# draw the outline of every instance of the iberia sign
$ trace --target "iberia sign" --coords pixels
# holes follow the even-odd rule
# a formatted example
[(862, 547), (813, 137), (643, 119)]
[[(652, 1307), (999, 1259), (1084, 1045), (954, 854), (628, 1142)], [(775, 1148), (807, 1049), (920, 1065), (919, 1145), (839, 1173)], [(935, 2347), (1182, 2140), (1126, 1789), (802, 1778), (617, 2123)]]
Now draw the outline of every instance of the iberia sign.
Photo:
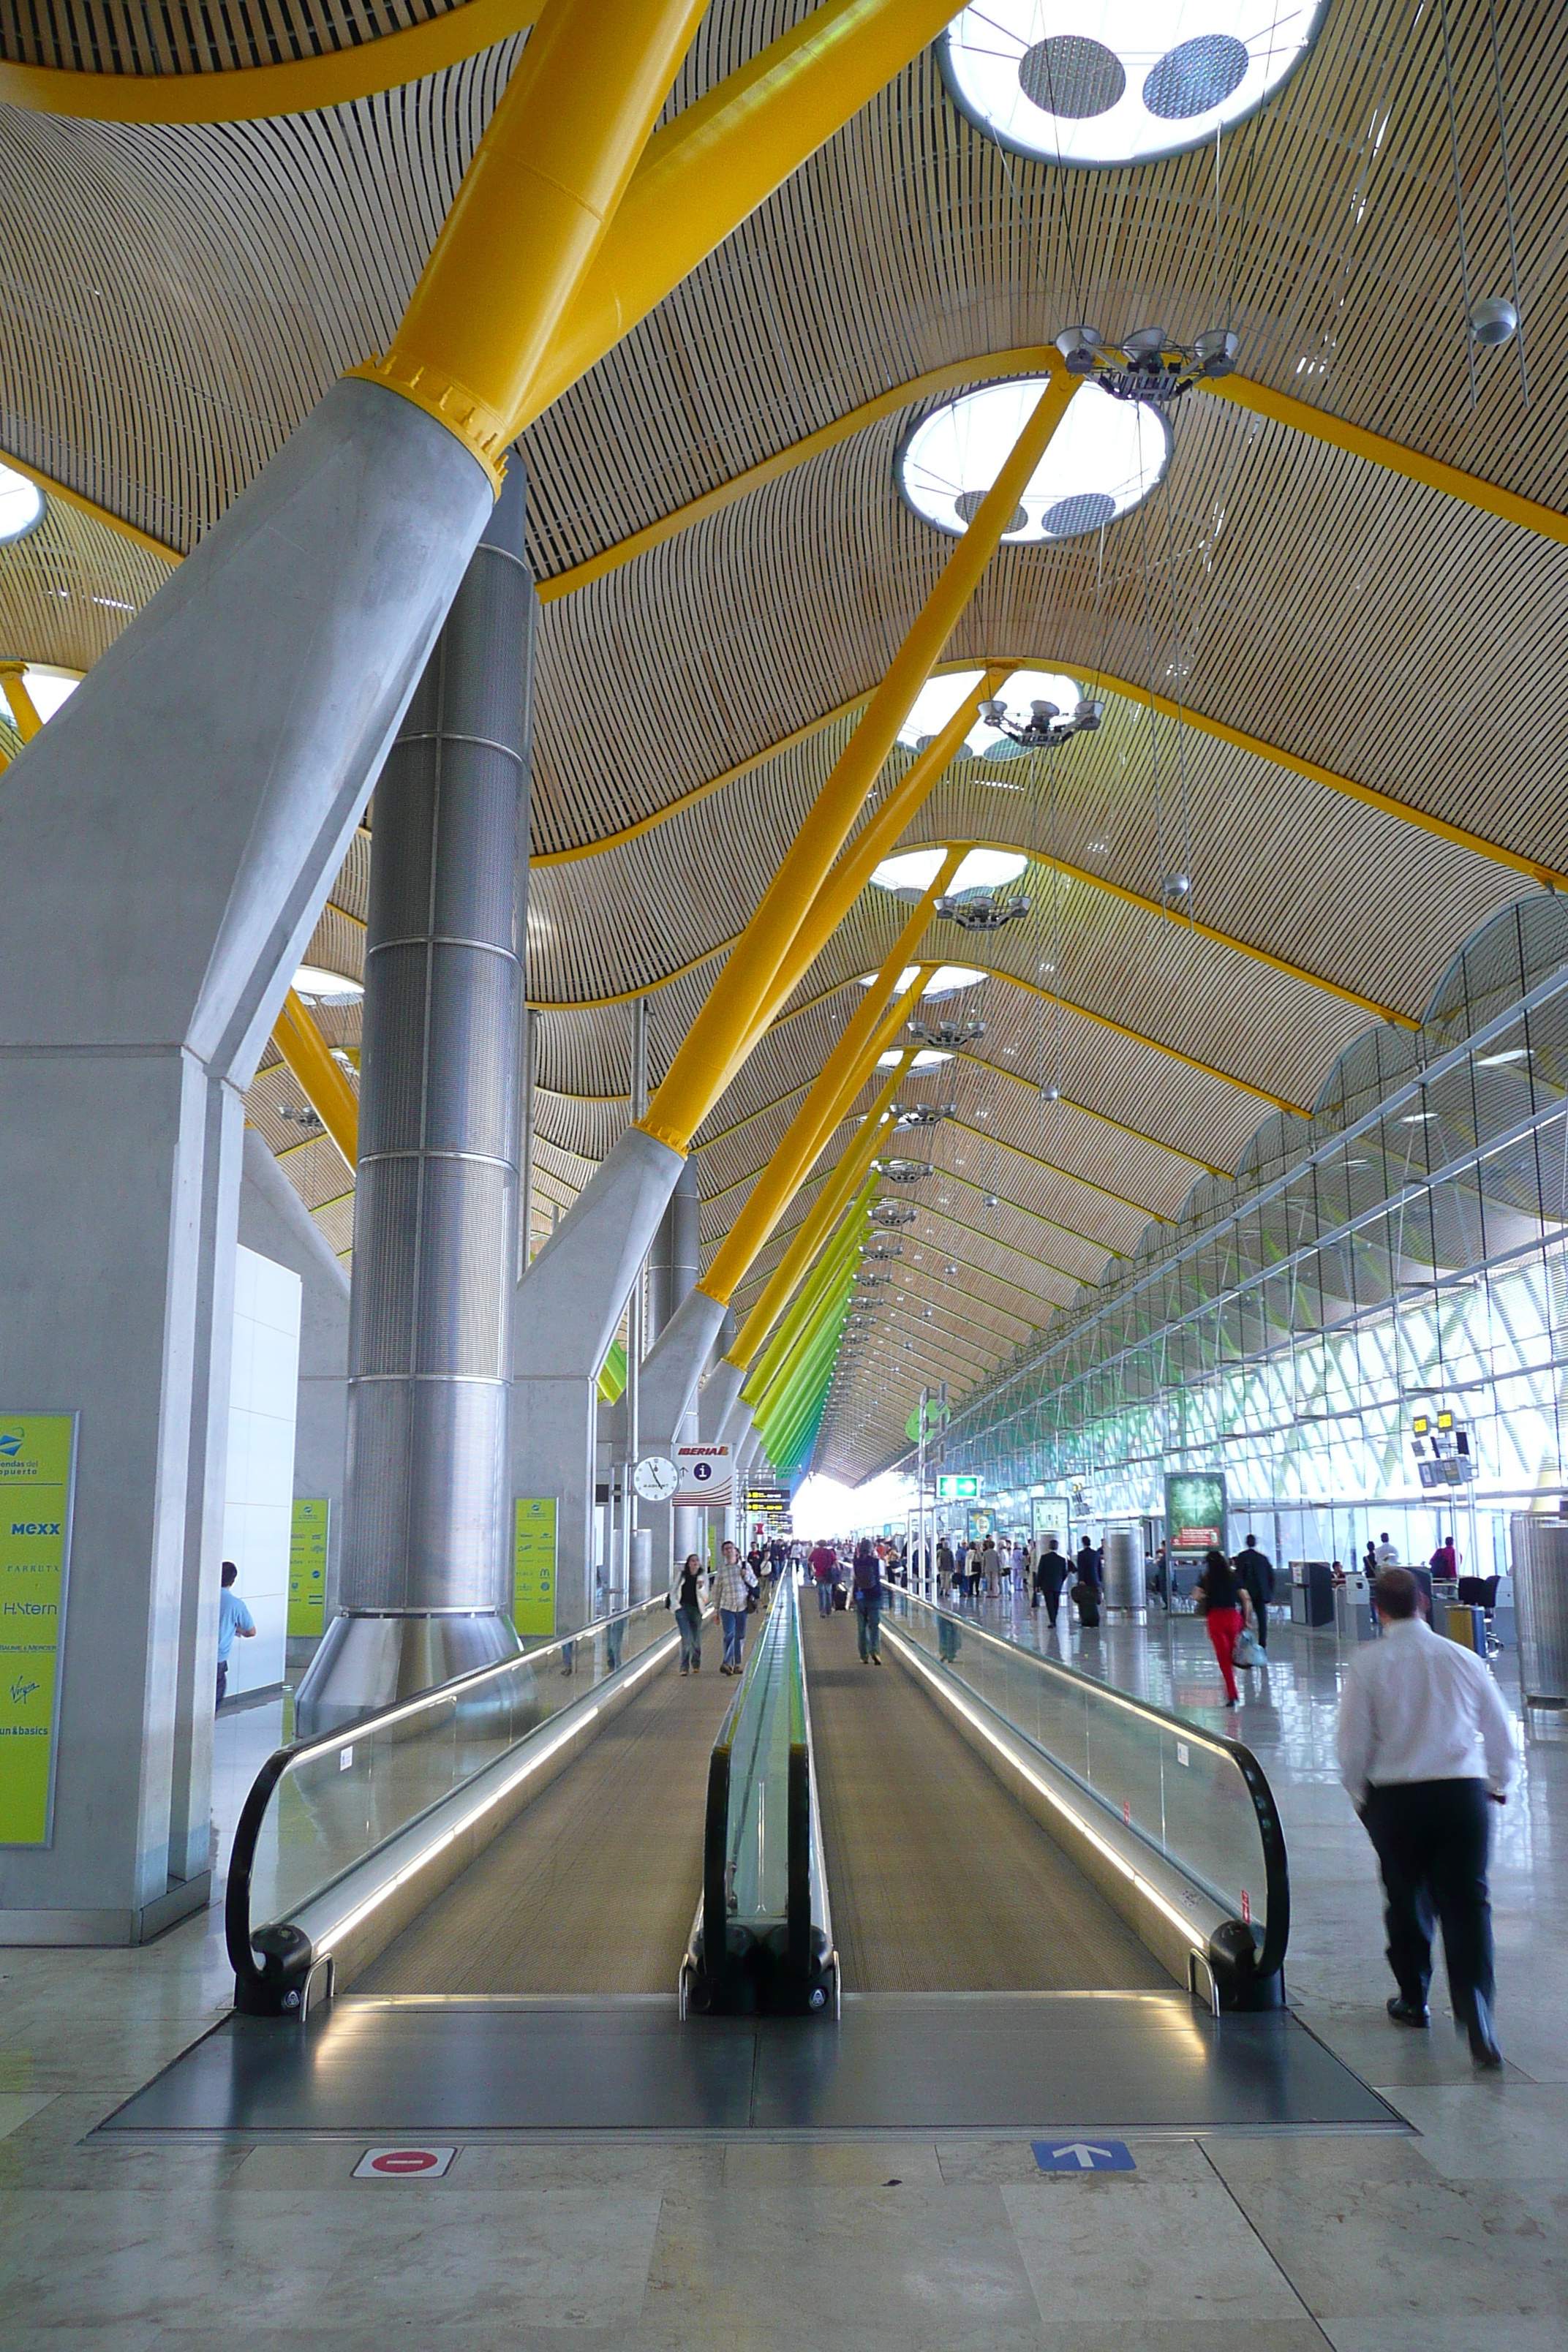
[(672, 1501), (678, 1508), (728, 1505), (731, 1499), (733, 1474), (731, 1450), (727, 1444), (677, 1444), (672, 1452), (680, 1485)]

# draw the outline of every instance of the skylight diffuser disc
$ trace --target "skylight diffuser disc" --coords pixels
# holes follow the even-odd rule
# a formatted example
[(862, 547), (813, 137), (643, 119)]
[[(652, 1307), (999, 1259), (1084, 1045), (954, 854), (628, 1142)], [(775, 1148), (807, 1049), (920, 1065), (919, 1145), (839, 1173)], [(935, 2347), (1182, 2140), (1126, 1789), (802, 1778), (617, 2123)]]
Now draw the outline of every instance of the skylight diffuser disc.
[[(1003, 543), (1049, 543), (1083, 536), (1131, 511), (1162, 479), (1170, 454), (1170, 434), (1163, 416), (1148, 403), (1118, 401), (1091, 383), (1079, 386), (1028, 485)], [(906, 438), (897, 461), (900, 488), (916, 512), (949, 535), (962, 536), (985, 492), (995, 479), (1044, 389), (1043, 379), (1023, 379), (981, 388), (947, 403), (920, 422)]]
[(1186, 152), (1244, 119), (1279, 89), (1309, 52), (1320, 27), (1328, 0), (1282, 0), (1277, 11), (1243, 8), (1237, 0), (984, 0), (959, 14), (939, 39), (938, 54), (946, 83), (962, 113), (999, 143), (1027, 157), (1083, 166), (1137, 163)]

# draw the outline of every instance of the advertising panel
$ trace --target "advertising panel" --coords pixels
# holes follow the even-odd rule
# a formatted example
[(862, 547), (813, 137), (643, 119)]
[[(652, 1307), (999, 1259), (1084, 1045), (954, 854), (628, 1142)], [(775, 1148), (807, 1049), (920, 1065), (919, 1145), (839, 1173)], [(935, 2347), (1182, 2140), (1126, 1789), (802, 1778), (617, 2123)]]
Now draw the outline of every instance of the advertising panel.
[(58, 1719), (62, 1667), (78, 1414), (25, 1412), (0, 1418), (0, 1844), (47, 1846), (51, 1841)]
[(1225, 1474), (1217, 1472), (1167, 1473), (1165, 1479), (1166, 1539), (1172, 1556), (1197, 1554), (1215, 1547), (1226, 1549), (1226, 1492)]

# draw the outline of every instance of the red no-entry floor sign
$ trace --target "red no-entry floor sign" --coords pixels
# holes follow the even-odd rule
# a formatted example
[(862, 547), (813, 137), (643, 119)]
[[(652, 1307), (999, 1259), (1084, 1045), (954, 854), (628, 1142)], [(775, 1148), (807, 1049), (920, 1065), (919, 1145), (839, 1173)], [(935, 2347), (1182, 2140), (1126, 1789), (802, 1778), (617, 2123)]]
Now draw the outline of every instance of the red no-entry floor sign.
[(384, 2179), (432, 2179), (440, 2178), (448, 2170), (458, 2150), (453, 2147), (404, 2146), (368, 2147), (353, 2169), (353, 2178)]

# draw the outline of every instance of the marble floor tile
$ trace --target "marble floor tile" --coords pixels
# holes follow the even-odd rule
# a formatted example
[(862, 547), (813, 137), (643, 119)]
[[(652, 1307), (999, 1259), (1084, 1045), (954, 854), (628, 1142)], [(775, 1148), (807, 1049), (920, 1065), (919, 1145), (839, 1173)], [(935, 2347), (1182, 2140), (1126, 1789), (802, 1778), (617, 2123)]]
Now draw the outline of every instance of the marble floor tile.
[(50, 2092), (28, 2092), (0, 2090), (0, 2139), (5, 2139), (17, 2131), (58, 2095)]
[(665, 2201), (642, 2319), (633, 2340), (642, 2352), (802, 2352), (802, 2347), (830, 2347), (837, 2352), (1040, 2352), (1037, 2307), (1006, 2213), (995, 2189), (880, 2190), (779, 2186), (745, 2200), (694, 2202), (672, 2192)]
[(1309, 2309), (1331, 2332), (1335, 2319), (1490, 2317), (1504, 2343), (1513, 2317), (1554, 2318), (1568, 2336), (1568, 2191), (1548, 2185), (1450, 2182), (1427, 2168), (1425, 2181), (1363, 2179), (1355, 2172), (1353, 2149), (1347, 2147), (1344, 2174), (1310, 2195), (1299, 2181), (1238, 2168), (1226, 2148), (1214, 2153), (1247, 2218)]
[(1420, 2132), (1419, 2149), (1426, 2162), (1447, 2179), (1458, 2181), (1542, 2181), (1568, 2186), (1568, 2085), (1494, 2081), (1468, 2089), (1411, 2090), (1402, 2095), (1405, 2110)]
[(635, 2320), (641, 2306), (660, 2208), (658, 2197), (637, 2191), (607, 2200), (597, 2189), (445, 2195), (438, 2187), (399, 2185), (370, 2190), (171, 2194), (152, 2210), (146, 2200), (116, 2189), (90, 2198), (15, 2193), (0, 2210), (0, 2268), (9, 2314), (17, 2324), (116, 2326), (121, 2322), (212, 2331), (214, 2314), (231, 2309), (257, 2328), (364, 2329), (369, 2314), (425, 2330), (605, 2327)]
[(1005, 2182), (1000, 2189), (1044, 2322), (1090, 2326), (1174, 2325), (1242, 2326), (1271, 2336), (1275, 2326), (1304, 2317), (1300, 2300), (1221, 2181), (1211, 2170), (1204, 2179), (1157, 2182), (1131, 2175), (1042, 2179), (1037, 2186)]

